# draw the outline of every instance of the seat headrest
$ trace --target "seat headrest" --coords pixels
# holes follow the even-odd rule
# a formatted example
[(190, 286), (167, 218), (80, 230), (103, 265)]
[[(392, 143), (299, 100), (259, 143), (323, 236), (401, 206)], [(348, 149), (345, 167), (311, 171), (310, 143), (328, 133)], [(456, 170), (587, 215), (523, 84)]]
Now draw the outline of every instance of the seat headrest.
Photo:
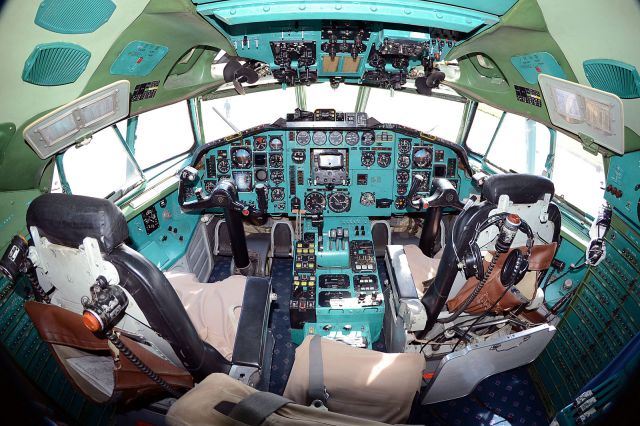
[(128, 238), (128, 229), (124, 215), (116, 205), (105, 199), (74, 195), (54, 193), (46, 193), (33, 200), (28, 209), (26, 218), (28, 227), (36, 226), (41, 236), (54, 243), (76, 248), (82, 243), (84, 238), (89, 237), (96, 239), (102, 251), (108, 254)]
[(494, 204), (498, 204), (499, 197), (502, 195), (508, 195), (511, 202), (515, 204), (532, 204), (543, 199), (545, 194), (550, 194), (552, 198), (554, 195), (554, 185), (552, 181), (545, 177), (528, 174), (497, 174), (486, 178), (482, 187), (482, 199), (485, 199)]

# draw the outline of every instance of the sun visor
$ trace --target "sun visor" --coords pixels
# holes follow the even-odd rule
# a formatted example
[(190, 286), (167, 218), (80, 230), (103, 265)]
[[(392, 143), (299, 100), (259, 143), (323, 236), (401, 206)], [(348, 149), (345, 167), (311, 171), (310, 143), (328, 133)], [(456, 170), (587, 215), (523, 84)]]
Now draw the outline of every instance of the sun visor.
[(618, 154), (624, 154), (624, 120), (623, 105), (621, 99), (614, 94), (596, 89), (544, 74), (540, 74), (538, 79), (549, 113), (551, 122), (556, 126), (578, 135), (585, 141), (590, 141), (608, 150)]
[(25, 139), (40, 158), (45, 159), (79, 141), (89, 135), (123, 119), (129, 115), (129, 96), (130, 84), (128, 80), (120, 80), (81, 97), (57, 109), (34, 122), (25, 129), (23, 134)]

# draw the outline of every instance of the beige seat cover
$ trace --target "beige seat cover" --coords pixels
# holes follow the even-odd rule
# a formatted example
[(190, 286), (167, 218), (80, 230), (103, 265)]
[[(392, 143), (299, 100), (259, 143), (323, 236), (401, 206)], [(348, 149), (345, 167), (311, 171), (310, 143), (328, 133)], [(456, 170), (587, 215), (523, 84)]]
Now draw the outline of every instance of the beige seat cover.
[[(421, 385), (423, 371), (426, 365), (423, 355), (414, 353), (389, 354), (370, 350), (355, 348), (323, 337), (322, 342), (322, 353), (324, 381), (329, 397), (327, 404), (330, 411), (391, 424), (404, 422), (408, 418), (413, 400)], [(309, 346), (312, 336), (307, 336), (303, 342), (296, 350), (295, 361), (283, 396), (301, 404), (308, 405), (309, 369)]]
[(167, 278), (173, 287), (181, 301), (199, 336), (222, 354), (227, 360), (231, 360), (236, 335), (237, 325), (239, 320), (246, 282), (246, 276), (234, 275), (216, 283), (200, 283), (193, 273), (176, 273), (174, 274), (167, 274)]
[[(424, 282), (429, 283), (435, 278), (440, 262), (441, 258), (431, 258), (423, 254), (419, 247), (415, 245), (404, 245), (404, 250), (409, 266), (409, 267), (419, 298), (423, 297), (425, 290)], [(444, 250), (440, 250), (436, 257), (441, 254)]]
[[(166, 422), (169, 426), (246, 426), (245, 424), (232, 419), (218, 411), (215, 407), (223, 408), (222, 402), (237, 404), (246, 397), (256, 392), (256, 390), (226, 375), (219, 373), (215, 373), (210, 375), (193, 389), (186, 393), (171, 406), (165, 418)], [(306, 406), (294, 404), (287, 404), (265, 419), (261, 426), (383, 426), (382, 423), (359, 419)]]

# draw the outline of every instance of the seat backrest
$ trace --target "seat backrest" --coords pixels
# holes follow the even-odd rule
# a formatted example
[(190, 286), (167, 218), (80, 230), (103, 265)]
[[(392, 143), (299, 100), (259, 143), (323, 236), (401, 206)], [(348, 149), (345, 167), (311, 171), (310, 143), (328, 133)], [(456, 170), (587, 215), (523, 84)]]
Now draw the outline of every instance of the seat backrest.
[(118, 284), (126, 291), (129, 301), (125, 317), (118, 323), (117, 327), (143, 337), (151, 344), (150, 348), (159, 355), (181, 364), (198, 380), (214, 372), (228, 373), (232, 365), (216, 349), (200, 339), (177, 294), (162, 272), (151, 262), (125, 244), (128, 234), (127, 223), (120, 209), (108, 200), (75, 195), (59, 194), (45, 194), (33, 200), (27, 212), (27, 222), (34, 244), (32, 250), (37, 253), (36, 269), (41, 286), (48, 292), (53, 290), (50, 297), (53, 303), (78, 313), (82, 313), (81, 296), (89, 296), (89, 289), (99, 275), (105, 276), (111, 284)]
[[(429, 331), (434, 325), (438, 315), (448, 300), (454, 297), (466, 282), (466, 278), (457, 266), (461, 257), (481, 224), (490, 216), (503, 212), (516, 213), (526, 221), (532, 229), (535, 237), (534, 245), (560, 242), (561, 215), (557, 206), (550, 202), (554, 194), (553, 182), (542, 176), (521, 174), (504, 174), (487, 177), (482, 187), (481, 199), (477, 202), (467, 206), (460, 214), (453, 225), (451, 234), (447, 235), (446, 244), (434, 283), (429, 287), (422, 298), (422, 302), (427, 311), (428, 318), (425, 330)], [(478, 246), (485, 250), (493, 250), (498, 231), (498, 227), (492, 226), (483, 231), (477, 238)], [(525, 246), (526, 235), (519, 231), (510, 247)]]

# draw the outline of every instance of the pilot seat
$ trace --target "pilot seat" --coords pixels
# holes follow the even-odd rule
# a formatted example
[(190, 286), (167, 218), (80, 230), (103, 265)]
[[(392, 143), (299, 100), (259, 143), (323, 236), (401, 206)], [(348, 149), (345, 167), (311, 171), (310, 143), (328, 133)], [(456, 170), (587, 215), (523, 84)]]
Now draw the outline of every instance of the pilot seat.
[[(109, 317), (109, 309), (120, 300), (121, 310), (114, 320), (116, 330), (149, 356), (159, 359), (188, 372), (197, 383), (212, 373), (225, 373), (255, 387), (269, 380), (260, 380), (261, 375), (269, 372), (273, 344), (268, 325), (272, 296), (270, 280), (264, 278), (233, 276), (216, 283), (200, 283), (193, 274), (184, 273), (165, 275), (147, 259), (127, 246), (128, 230), (124, 215), (116, 205), (107, 200), (67, 194), (45, 194), (32, 201), (27, 213), (27, 223), (33, 242), (29, 256), (36, 269), (39, 284), (56, 309), (43, 316), (42, 306), (27, 308), (28, 312), (38, 314), (33, 320), (45, 340), (52, 335), (49, 324), (60, 308), (77, 315), (77, 323), (59, 321), (60, 329), (53, 334), (69, 336), (67, 340), (56, 340), (55, 344), (74, 346), (75, 327), (82, 322), (80, 314), (94, 312), (98, 323)], [(119, 289), (112, 301), (106, 298), (110, 289)], [(101, 297), (109, 302), (100, 305)], [(103, 287), (93, 287), (98, 281)], [(102, 291), (96, 298), (93, 292)]]

